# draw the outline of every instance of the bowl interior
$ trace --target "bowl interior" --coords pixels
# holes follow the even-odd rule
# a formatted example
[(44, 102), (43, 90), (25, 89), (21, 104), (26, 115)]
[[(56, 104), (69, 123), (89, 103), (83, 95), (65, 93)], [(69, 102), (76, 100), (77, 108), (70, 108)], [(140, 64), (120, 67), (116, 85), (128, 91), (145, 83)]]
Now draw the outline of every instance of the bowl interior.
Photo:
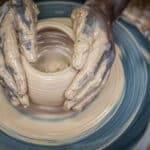
[(70, 66), (71, 66), (72, 51), (73, 47), (73, 41), (69, 35), (60, 29), (59, 29), (52, 27), (48, 26), (50, 27), (44, 27), (38, 31), (37, 37), (38, 53), (38, 57), (37, 61), (31, 66), (41, 72), (50, 73), (54, 73), (59, 72), (66, 69)]

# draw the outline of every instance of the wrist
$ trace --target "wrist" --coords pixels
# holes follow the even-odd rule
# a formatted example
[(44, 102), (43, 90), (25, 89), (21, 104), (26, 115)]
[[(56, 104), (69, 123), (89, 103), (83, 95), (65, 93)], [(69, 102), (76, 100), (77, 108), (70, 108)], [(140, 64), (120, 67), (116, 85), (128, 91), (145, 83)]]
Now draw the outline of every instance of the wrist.
[(97, 15), (99, 14), (103, 15), (107, 22), (112, 23), (115, 17), (113, 14), (113, 12), (112, 3), (110, 1), (106, 0), (89, 0), (84, 4), (88, 7), (89, 7), (90, 10), (94, 11)]
[(108, 19), (109, 20), (112, 22), (118, 17), (119, 17), (122, 11), (123, 11), (130, 1), (131, 0), (87, 0), (86, 5), (88, 5), (88, 6), (92, 8), (90, 9), (94, 9), (98, 12), (102, 12)]

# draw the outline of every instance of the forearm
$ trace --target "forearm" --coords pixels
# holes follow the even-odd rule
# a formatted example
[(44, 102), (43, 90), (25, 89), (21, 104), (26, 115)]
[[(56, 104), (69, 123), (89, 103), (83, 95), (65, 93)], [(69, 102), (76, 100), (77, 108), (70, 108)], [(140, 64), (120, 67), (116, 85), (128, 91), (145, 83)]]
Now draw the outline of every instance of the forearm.
[(115, 20), (121, 13), (128, 4), (130, 0), (87, 0), (85, 4), (96, 11), (97, 12), (103, 13), (111, 22)]

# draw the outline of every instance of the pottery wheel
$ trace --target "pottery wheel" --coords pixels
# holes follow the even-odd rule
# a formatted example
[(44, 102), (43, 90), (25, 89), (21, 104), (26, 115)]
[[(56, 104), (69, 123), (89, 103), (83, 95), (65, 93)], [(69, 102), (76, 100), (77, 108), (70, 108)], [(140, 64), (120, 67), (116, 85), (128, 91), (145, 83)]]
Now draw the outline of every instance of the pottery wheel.
[[(116, 59), (113, 65), (109, 79), (107, 83), (101, 93), (97, 97), (94, 102), (89, 105), (83, 112), (77, 113), (74, 112), (53, 114), (49, 113), (45, 113), (38, 111), (27, 111), (29, 110), (24, 111), (21, 109), (17, 109), (10, 104), (3, 92), (3, 88), (0, 88), (0, 104), (1, 102), (0, 109), (1, 110), (0, 117), (0, 127), (2, 131), (15, 138), (28, 142), (37, 144), (50, 145), (58, 145), (71, 143), (82, 139), (87, 136), (92, 134), (107, 122), (113, 115), (119, 107), (122, 101), (122, 98), (125, 80), (124, 77), (124, 72), (121, 60), (120, 61), (121, 53), (117, 48), (117, 54)], [(70, 26), (69, 19), (62, 20), (64, 19), (55, 19)]]

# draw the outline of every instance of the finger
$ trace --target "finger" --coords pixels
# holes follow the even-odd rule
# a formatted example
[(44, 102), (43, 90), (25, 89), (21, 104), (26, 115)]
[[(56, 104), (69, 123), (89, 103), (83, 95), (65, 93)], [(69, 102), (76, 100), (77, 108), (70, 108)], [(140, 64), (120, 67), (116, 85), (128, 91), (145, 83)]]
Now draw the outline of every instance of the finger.
[(110, 70), (113, 63), (115, 57), (114, 50), (113, 51), (112, 47), (110, 43), (105, 44), (106, 46), (105, 50), (102, 56), (98, 62), (97, 62), (95, 67), (94, 70), (94, 76), (95, 76), (93, 80), (87, 82), (86, 86), (82, 88), (84, 89), (82, 90), (80, 90), (79, 94), (75, 96), (75, 98), (73, 99), (77, 100), (81, 99), (85, 96), (86, 96), (87, 93), (93, 89), (99, 87), (99, 86), (103, 87), (105, 84), (110, 73)]
[(33, 9), (31, 5), (30, 7), (29, 4), (33, 5), (32, 4), (30, 1), (30, 3), (25, 5), (25, 3), (23, 6), (12, 8), (14, 9), (16, 13), (15, 12), (16, 17), (18, 33), (19, 35), (20, 49), (22, 53), (26, 58), (29, 62), (35, 62), (37, 59), (37, 54), (36, 37), (36, 25), (37, 15)]
[(64, 105), (64, 106), (66, 110), (70, 110), (74, 108), (77, 105), (81, 103), (81, 106), (84, 107), (84, 105), (85, 105), (92, 101), (92, 99), (88, 97), (91, 97), (91, 95), (96, 95), (93, 93), (99, 93), (95, 91), (97, 91), (97, 88), (99, 92), (101, 91), (105, 84), (107, 80), (109, 75), (109, 70), (102, 81), (101, 76), (101, 75), (98, 76), (97, 74), (97, 78), (96, 78), (89, 83), (84, 87), (82, 87), (84, 88), (80, 90), (82, 91), (78, 93), (74, 98), (74, 100), (70, 101), (66, 101)]
[(99, 71), (95, 78), (91, 81), (88, 82), (83, 89), (73, 98), (75, 99), (71, 101), (78, 102), (89, 94), (94, 89), (99, 87), (99, 88), (101, 87), (102, 89), (105, 84), (108, 78), (110, 71), (110, 69), (109, 71), (107, 67), (104, 63), (104, 66), (101, 66)]
[(18, 100), (16, 95), (11, 91), (7, 88), (6, 88), (5, 84), (4, 87), (5, 89), (4, 90), (5, 94), (7, 97), (9, 101), (10, 101), (13, 106), (17, 106), (21, 104), (20, 103), (19, 100)]
[(1, 29), (3, 36), (2, 35), (3, 50), (5, 61), (7, 68), (9, 72), (13, 77), (16, 83), (18, 92), (19, 95), (23, 95), (26, 94), (27, 90), (26, 79), (24, 70), (23, 70), (20, 58), (20, 55), (18, 49), (18, 45), (16, 37), (16, 34), (14, 30), (13, 21), (14, 17), (12, 13), (13, 12), (9, 12), (6, 16), (3, 22)]
[[(72, 16), (73, 22), (73, 28), (75, 35), (74, 53), (73, 58), (73, 65), (76, 69), (80, 70), (84, 65), (88, 55), (88, 53), (90, 49), (90, 45), (91, 45), (93, 40), (92, 33), (93, 35), (92, 28), (87, 20), (90, 19), (88, 14), (89, 12), (88, 8), (84, 7), (80, 7), (82, 8), (78, 8), (73, 12)], [(88, 31), (89, 29), (90, 31), (90, 32)]]
[[(99, 61), (104, 52), (106, 43), (107, 43), (107, 36), (105, 32), (104, 31), (95, 29), (95, 39), (92, 46), (93, 51), (91, 51), (89, 55), (86, 63), (84, 67), (78, 74), (71, 85), (68, 89), (65, 94), (66, 98), (72, 100), (77, 93), (80, 92), (81, 88), (90, 80), (93, 78), (94, 78), (94, 74), (97, 67), (98, 59)], [(100, 38), (100, 34), (101, 36), (103, 38)]]
[(29, 105), (29, 100), (27, 95), (21, 96), (17, 96), (19, 95), (15, 96), (12, 92), (8, 91), (10, 96), (9, 95), (10, 99), (10, 103), (11, 102), (13, 106), (17, 106), (21, 104), (24, 108), (27, 108)]
[(88, 56), (88, 52), (90, 47), (90, 43), (87, 41), (91, 41), (87, 39), (89, 38), (85, 36), (84, 38), (84, 35), (82, 35), (81, 36), (82, 32), (79, 37), (78, 35), (78, 38), (76, 38), (74, 46), (74, 50), (73, 59), (72, 64), (73, 62), (73, 67), (78, 70), (81, 70), (79, 69), (83, 68), (84, 65)]
[(81, 89), (83, 85), (85, 85), (87, 81), (91, 79), (93, 76), (91, 72), (90, 71), (90, 70), (83, 69), (83, 70), (79, 72), (73, 81), (71, 85), (65, 93), (65, 97), (70, 100), (73, 99), (76, 94), (77, 94), (78, 90), (80, 90)]
[(3, 58), (2, 49), (0, 45), (0, 74), (1, 84), (7, 88), (14, 93), (17, 93), (17, 88), (15, 82), (12, 77), (7, 70), (5, 66), (4, 59)]
[[(14, 94), (16, 97), (17, 92), (17, 88), (15, 82), (12, 77), (7, 70), (4, 62), (4, 58), (2, 50), (2, 46), (1, 31), (0, 34), (0, 83), (3, 87), (7, 88), (8, 92), (9, 90), (10, 95), (13, 95), (14, 98)], [(8, 11), (8, 4), (7, 2), (3, 4), (0, 8), (0, 24), (1, 24), (5, 16)], [(12, 100), (14, 105), (19, 105), (19, 103), (17, 99), (16, 101), (13, 97)]]
[[(0, 78), (0, 83), (4, 89), (5, 94), (9, 100), (12, 104), (14, 106), (18, 106), (20, 103), (18, 99), (15, 97), (17, 97), (17, 93), (15, 92), (18, 92), (14, 90), (11, 86), (10, 84), (9, 86), (10, 82), (12, 82), (13, 81), (14, 82), (13, 80), (11, 76), (10, 77), (9, 79), (8, 77), (8, 79), (3, 76), (2, 76), (2, 71), (1, 73), (0, 71), (0, 76), (1, 80)], [(7, 74), (8, 72), (7, 71), (5, 68), (6, 72), (3, 72), (3, 73), (7, 73), (3, 75), (9, 76), (8, 75), (10, 74)], [(9, 83), (10, 78), (11, 78), (12, 79)], [(15, 87), (15, 82), (14, 84)], [(8, 80), (8, 84), (7, 82)]]
[(30, 12), (32, 12), (33, 18), (35, 22), (37, 21), (37, 17), (40, 12), (36, 4), (33, 0), (25, 0), (25, 3), (29, 9)]
[(19, 100), (15, 97), (12, 97), (10, 100), (11, 104), (14, 106), (19, 106), (20, 104)]
[(30, 103), (29, 105), (29, 98), (27, 94), (26, 94), (22, 96), (19, 96), (18, 98), (20, 102), (23, 106), (25, 108), (29, 107)]
[(18, 99), (12, 92), (8, 91), (9, 93), (8, 92), (10, 99), (10, 101), (13, 106), (16, 106), (20, 105), (20, 101)]
[(78, 102), (77, 105), (76, 105), (71, 109), (77, 112), (79, 112), (83, 110), (87, 105), (88, 107), (88, 103), (89, 105), (96, 97), (99, 93), (101, 89), (97, 88), (99, 89), (97, 89), (93, 91), (95, 92), (91, 93), (92, 94), (82, 100), (79, 104)]
[(17, 88), (15, 83), (12, 77), (8, 72), (5, 67), (2, 67), (1, 65), (0, 70), (0, 78), (2, 82), (1, 83), (2, 85), (10, 91), (14, 93), (16, 96), (17, 92)]
[[(99, 81), (98, 80), (99, 84), (98, 86), (97, 82), (96, 83), (97, 85), (94, 86), (90, 89), (89, 90), (89, 91), (84, 91), (80, 96), (79, 95), (80, 99), (77, 99), (81, 101), (75, 104), (77, 105), (75, 105), (71, 108), (75, 111), (82, 111), (86, 106), (92, 102), (101, 91), (104, 87), (104, 86), (108, 79), (110, 71), (108, 71), (103, 80)], [(91, 93), (90, 95), (88, 94)], [(91, 92), (89, 92), (90, 90)]]
[(9, 91), (7, 92), (10, 98), (10, 103), (11, 101), (12, 105), (17, 106), (21, 104), (24, 108), (27, 108), (29, 105), (29, 100), (27, 95), (25, 94), (24, 96), (14, 95), (15, 94), (10, 91)]

